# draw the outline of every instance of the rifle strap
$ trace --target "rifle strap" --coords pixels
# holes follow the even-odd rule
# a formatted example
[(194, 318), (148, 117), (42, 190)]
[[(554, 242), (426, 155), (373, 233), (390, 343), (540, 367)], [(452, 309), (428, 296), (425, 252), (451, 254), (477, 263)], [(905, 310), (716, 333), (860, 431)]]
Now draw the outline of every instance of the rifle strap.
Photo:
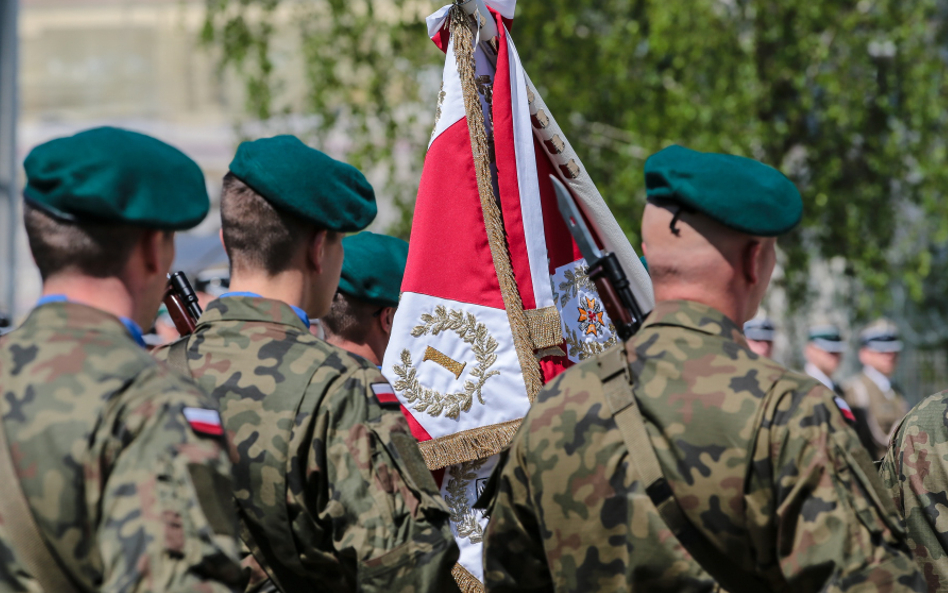
[(193, 377), (187, 361), (187, 353), (189, 336), (184, 336), (170, 345), (168, 355), (168, 363), (170, 367), (186, 377)]
[(15, 469), (9, 442), (6, 435), (2, 420), (0, 419), (0, 483), (5, 484), (3, 494), (0, 498), (0, 518), (9, 537), (17, 560), (23, 563), (27, 573), (35, 579), (43, 591), (50, 593), (75, 593), (79, 591), (72, 583), (48, 546), (38, 526)]
[(664, 476), (635, 396), (630, 376), (627, 354), (624, 344), (619, 344), (598, 356), (598, 375), (603, 387), (603, 395), (629, 452), (629, 460), (642, 483), (646, 485), (646, 492), (665, 523), (697, 563), (729, 593), (752, 593), (768, 591), (769, 587), (755, 575), (742, 570), (696, 528), (687, 517), (675, 498), (674, 494)]

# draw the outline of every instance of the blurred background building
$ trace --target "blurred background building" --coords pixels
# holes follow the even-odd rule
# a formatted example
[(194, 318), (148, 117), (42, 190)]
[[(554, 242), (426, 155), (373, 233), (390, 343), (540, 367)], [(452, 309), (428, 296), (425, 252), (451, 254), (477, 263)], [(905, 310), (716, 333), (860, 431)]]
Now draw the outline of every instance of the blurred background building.
[[(146, 133), (176, 146), (198, 162), (205, 174), (213, 208), (205, 223), (179, 240), (179, 256), (186, 265), (205, 265), (220, 258), (211, 248), (219, 226), (218, 203), (220, 183), (241, 136), (281, 132), (293, 127), (293, 122), (242, 132), (245, 93), (240, 83), (220, 70), (214, 48), (202, 44), (200, 38), (205, 19), (205, 0), (18, 0), (18, 30), (19, 98), (17, 128), (15, 201), (19, 202), (23, 182), (22, 161), (33, 147), (45, 141), (95, 126), (113, 125)], [(15, 270), (15, 292), (12, 303), (0, 295), (0, 311), (12, 312), (17, 319), (28, 312), (40, 291), (40, 279), (31, 259), (21, 225), (16, 220)], [(381, 216), (372, 228), (384, 228), (394, 215), (381, 204)], [(10, 210), (0, 209), (0, 232), (8, 233)], [(6, 282), (12, 270), (0, 270), (0, 281)], [(339, 146), (326, 151), (341, 157)], [(0, 4), (14, 5), (15, 0), (0, 0)], [(294, 43), (292, 34), (283, 37)]]
[[(235, 147), (235, 101), (239, 101), (239, 89), (217, 74), (212, 53), (199, 47), (199, 34), (203, 19), (203, 2), (174, 0), (19, 0), (19, 110), (17, 126), (18, 191), (23, 185), (21, 162), (34, 146), (50, 139), (100, 125), (115, 125), (150, 134), (179, 148), (197, 161), (204, 171), (212, 201), (216, 202), (221, 181)], [(28, 311), (39, 294), (40, 283), (21, 229), (17, 227), (14, 315), (21, 316)], [(215, 212), (192, 234), (203, 235), (215, 233), (219, 223)], [(5, 219), (1, 228), (10, 228)]]

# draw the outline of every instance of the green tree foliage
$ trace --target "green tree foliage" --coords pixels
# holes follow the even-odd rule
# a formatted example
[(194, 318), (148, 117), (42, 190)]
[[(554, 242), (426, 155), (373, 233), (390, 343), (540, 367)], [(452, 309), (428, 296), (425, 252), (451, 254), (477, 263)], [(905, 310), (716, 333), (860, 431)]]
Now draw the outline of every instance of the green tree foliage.
[[(520, 0), (512, 33), (527, 69), (635, 245), (644, 201), (642, 163), (648, 155), (674, 142), (706, 151), (724, 151), (756, 158), (782, 169), (799, 185), (805, 201), (804, 225), (781, 243), (785, 256), (785, 283), (793, 304), (805, 301), (809, 255), (844, 256), (848, 272), (862, 288), (857, 306), (863, 315), (885, 307), (890, 283), (904, 284), (913, 300), (923, 300), (932, 263), (931, 246), (948, 244), (948, 207), (942, 191), (946, 186), (946, 44), (937, 0), (545, 0)], [(391, 187), (379, 188), (408, 207), (419, 176), (431, 120), (442, 55), (427, 39), (421, 17), (441, 5), (403, 0), (328, 0), (294, 3), (271, 0), (208, 0), (206, 39), (223, 50), (224, 66), (235, 68), (247, 85), (248, 113), (261, 120), (279, 113), (271, 45), (276, 32), (292, 26), (302, 38), (302, 67), (291, 74), (306, 79), (306, 102), (297, 108), (320, 116), (314, 133), (324, 135), (344, 123), (355, 163), (400, 163), (412, 173), (399, 181), (392, 164)], [(281, 9), (294, 13), (282, 26), (278, 22)]]
[[(270, 127), (289, 130), (317, 146), (340, 145), (348, 162), (385, 180), (378, 192), (394, 198), (402, 219), (389, 231), (408, 239), (413, 201), (432, 124), (434, 99), (439, 87), (443, 55), (427, 39), (423, 22), (429, 7), (423, 3), (405, 0), (320, 0), (299, 2), (284, 0), (206, 0), (206, 16), (202, 37), (220, 56), (220, 68), (234, 72), (243, 83), (247, 118), (252, 121), (284, 120), (285, 124)], [(299, 121), (291, 116), (308, 116)]]

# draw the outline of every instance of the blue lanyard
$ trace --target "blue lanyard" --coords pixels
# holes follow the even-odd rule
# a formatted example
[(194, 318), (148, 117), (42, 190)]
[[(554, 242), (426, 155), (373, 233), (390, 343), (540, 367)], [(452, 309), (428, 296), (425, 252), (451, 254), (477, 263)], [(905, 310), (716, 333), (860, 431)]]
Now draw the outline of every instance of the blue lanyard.
[[(221, 295), (219, 298), (236, 297), (265, 298), (258, 294), (251, 292), (242, 291), (240, 292), (229, 292)], [(310, 328), (311, 323), (307, 313), (302, 309), (292, 305), (287, 305), (290, 306), (307, 328)]]
[[(134, 340), (142, 347), (146, 347), (141, 328), (132, 320), (126, 317), (118, 317)], [(42, 297), (38, 300), (36, 306), (38, 307), (49, 303), (68, 302), (68, 298), (64, 295), (60, 294), (54, 294)]]

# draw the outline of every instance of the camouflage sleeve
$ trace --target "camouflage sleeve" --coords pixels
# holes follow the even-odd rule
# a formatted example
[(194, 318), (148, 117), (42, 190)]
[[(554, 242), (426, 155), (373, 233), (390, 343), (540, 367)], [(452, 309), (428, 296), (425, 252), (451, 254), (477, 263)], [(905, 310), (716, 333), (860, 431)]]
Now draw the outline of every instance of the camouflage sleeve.
[(855, 591), (925, 591), (925, 585), (907, 549), (899, 520), (866, 452), (855, 433), (845, 422), (829, 390), (819, 385), (810, 391), (788, 389), (787, 395), (773, 399), (773, 409), (767, 410), (755, 451), (755, 470), (748, 496), (752, 517), (759, 520), (766, 515), (776, 516), (775, 529), (753, 529), (760, 551), (775, 546), (772, 553), (790, 590)]
[(948, 515), (948, 430), (945, 420), (948, 409), (948, 391), (927, 398), (910, 411), (896, 431), (881, 467), (882, 480), (897, 509), (905, 521), (909, 546), (926, 579), (929, 591), (940, 591), (948, 588), (948, 528), (944, 520)]
[(111, 433), (115, 435), (105, 454), (114, 457), (111, 474), (105, 479), (101, 496), (102, 514), (109, 519), (100, 526), (96, 540), (103, 563), (103, 582), (100, 591), (130, 593), (150, 591), (220, 593), (236, 591), (243, 587), (236, 535), (236, 519), (231, 496), (231, 466), (220, 436), (199, 433), (185, 417), (185, 409), (194, 410), (204, 400), (193, 394), (161, 393), (139, 400), (138, 404), (119, 412)]
[(340, 378), (330, 389), (320, 410), (308, 465), (309, 481), (320, 480), (330, 502), (320, 509), (320, 519), (332, 524), (333, 542), (341, 562), (353, 564), (359, 591), (367, 593), (390, 593), (394, 591), (435, 592), (458, 590), (450, 571), (460, 554), (449, 525), (449, 514), (395, 399), (387, 382), (375, 368), (364, 368)]
[(492, 593), (537, 592), (546, 592), (554, 589), (551, 575), (539, 530), (537, 511), (531, 497), (522, 440), (525, 436), (526, 430), (520, 430), (509, 447), (501, 456), (482, 497), (490, 502), (488, 508), (489, 521), (485, 532), (483, 556), (485, 588)]

